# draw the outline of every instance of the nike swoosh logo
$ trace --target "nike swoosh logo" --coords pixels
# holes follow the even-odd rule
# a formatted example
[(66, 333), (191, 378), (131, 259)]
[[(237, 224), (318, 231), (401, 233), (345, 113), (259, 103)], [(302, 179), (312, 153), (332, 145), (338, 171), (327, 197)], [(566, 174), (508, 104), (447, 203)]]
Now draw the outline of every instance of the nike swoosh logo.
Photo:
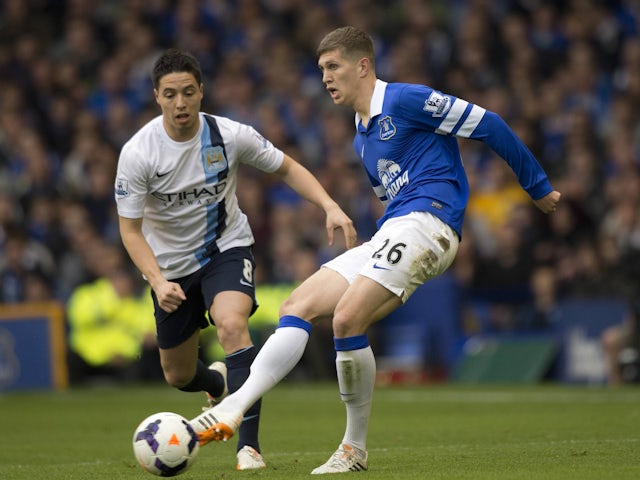
[(161, 173), (159, 172), (156, 173), (156, 176), (159, 178), (163, 177), (167, 175), (173, 171), (174, 170), (169, 170), (169, 171)]
[(379, 266), (376, 262), (373, 266), (374, 269), (378, 269), (389, 270), (391, 269), (381, 266)]
[(250, 287), (252, 287), (252, 284), (243, 279), (241, 279), (240, 282), (243, 285)]

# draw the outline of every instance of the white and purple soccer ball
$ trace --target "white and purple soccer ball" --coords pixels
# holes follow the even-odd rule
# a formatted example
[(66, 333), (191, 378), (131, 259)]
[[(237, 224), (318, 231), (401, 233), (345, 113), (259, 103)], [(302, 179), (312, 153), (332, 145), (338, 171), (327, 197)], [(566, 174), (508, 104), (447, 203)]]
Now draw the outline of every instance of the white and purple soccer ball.
[(195, 462), (199, 449), (199, 444), (196, 432), (185, 418), (173, 412), (160, 412), (152, 415), (143, 420), (136, 429), (133, 436), (133, 448), (136, 459), (145, 470), (157, 476), (170, 477), (178, 475), (184, 472)]

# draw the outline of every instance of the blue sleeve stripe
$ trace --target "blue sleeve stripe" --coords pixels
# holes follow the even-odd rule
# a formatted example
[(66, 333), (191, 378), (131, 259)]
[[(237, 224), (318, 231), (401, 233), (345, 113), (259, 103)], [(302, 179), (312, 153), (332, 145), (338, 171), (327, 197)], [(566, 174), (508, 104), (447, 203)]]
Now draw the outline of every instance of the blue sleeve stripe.
[(485, 113), (485, 109), (474, 104), (471, 111), (456, 134), (458, 136), (466, 138), (470, 137), (482, 119)]
[(453, 104), (450, 110), (436, 131), (436, 133), (441, 134), (451, 134), (453, 130), (458, 123), (461, 118), (464, 114), (469, 104), (469, 103), (465, 101), (460, 99), (456, 99)]

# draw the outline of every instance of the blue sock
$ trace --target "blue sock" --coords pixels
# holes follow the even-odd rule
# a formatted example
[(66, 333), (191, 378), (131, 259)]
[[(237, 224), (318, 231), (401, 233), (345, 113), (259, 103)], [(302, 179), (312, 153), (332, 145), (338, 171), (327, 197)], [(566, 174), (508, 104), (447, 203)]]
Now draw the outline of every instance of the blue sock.
[[(231, 354), (226, 357), (225, 361), (227, 368), (227, 383), (230, 394), (239, 389), (249, 376), (251, 365), (257, 354), (257, 349), (254, 345)], [(261, 399), (259, 399), (245, 412), (244, 419), (238, 430), (238, 438), (237, 451), (246, 445), (253, 447), (256, 451), (260, 452), (260, 448), (258, 438), (258, 434), (261, 406)]]
[(277, 328), (286, 327), (295, 327), (300, 328), (306, 331), (310, 336), (312, 328), (312, 324), (296, 316), (290, 315), (285, 315), (280, 318)]
[(214, 396), (219, 396), (224, 391), (224, 382), (220, 373), (210, 369), (200, 360), (198, 360), (194, 377), (188, 384), (178, 389), (187, 392), (194, 392), (205, 391)]
[(368, 338), (365, 334), (360, 335), (342, 338), (334, 338), (334, 347), (336, 351), (346, 351), (357, 350), (365, 348), (369, 346)]

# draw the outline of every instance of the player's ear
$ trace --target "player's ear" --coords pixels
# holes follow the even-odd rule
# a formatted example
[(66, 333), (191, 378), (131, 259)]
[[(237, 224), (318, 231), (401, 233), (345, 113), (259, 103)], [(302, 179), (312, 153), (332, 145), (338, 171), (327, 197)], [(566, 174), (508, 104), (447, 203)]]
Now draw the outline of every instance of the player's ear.
[(364, 57), (359, 60), (358, 65), (359, 73), (360, 77), (364, 77), (368, 75), (370, 71), (371, 65), (370, 60), (366, 57)]
[(159, 93), (157, 89), (155, 87), (153, 90), (154, 97), (157, 104), (159, 104)]

